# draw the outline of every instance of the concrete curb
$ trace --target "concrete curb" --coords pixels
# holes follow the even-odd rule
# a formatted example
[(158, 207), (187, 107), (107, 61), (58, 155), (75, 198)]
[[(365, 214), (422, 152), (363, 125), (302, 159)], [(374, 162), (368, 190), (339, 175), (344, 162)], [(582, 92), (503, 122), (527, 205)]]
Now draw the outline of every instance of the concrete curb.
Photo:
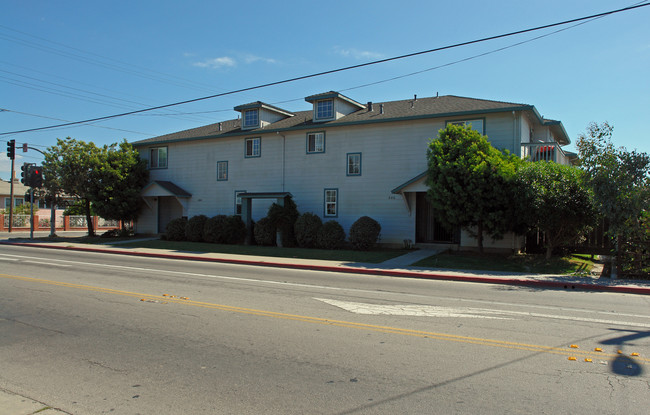
[(243, 265), (293, 269), (313, 270), (329, 272), (354, 273), (359, 274), (450, 281), (521, 286), (537, 288), (548, 288), (566, 290), (576, 290), (650, 295), (650, 286), (646, 287), (635, 285), (622, 285), (614, 283), (610, 284), (592, 284), (571, 280), (570, 277), (562, 281), (555, 281), (537, 278), (518, 278), (471, 275), (460, 275), (456, 273), (400, 270), (393, 269), (361, 268), (346, 266), (332, 266), (316, 264), (299, 264), (282, 262), (251, 260), (245, 260), (229, 258), (214, 258), (188, 254), (171, 254), (88, 247), (70, 246), (61, 246), (37, 243), (0, 241), (0, 244), (77, 251), (82, 252), (105, 253), (167, 259), (177, 259)]

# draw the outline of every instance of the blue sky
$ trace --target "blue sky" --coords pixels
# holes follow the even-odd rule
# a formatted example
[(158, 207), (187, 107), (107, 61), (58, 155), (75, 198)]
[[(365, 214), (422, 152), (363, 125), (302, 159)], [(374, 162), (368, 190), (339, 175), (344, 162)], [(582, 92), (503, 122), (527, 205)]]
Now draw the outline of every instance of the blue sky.
[[(186, 100), (543, 25), (630, 6), (638, 1), (601, 0), (575, 1), (538, 0), (433, 2), (429, 1), (334, 1), (324, 2), (282, 1), (213, 2), (205, 1), (33, 1), (3, 0), (0, 29), (0, 109), (0, 133), (88, 119)], [(649, 133), (645, 129), (650, 108), (650, 6), (606, 17), (553, 34), (556, 28), (415, 57), (146, 113), (80, 126), (0, 136), (0, 178), (9, 179), (10, 163), (4, 151), (9, 138), (44, 151), (59, 138), (71, 137), (100, 145), (142, 139), (238, 117), (232, 107), (258, 100), (293, 111), (310, 109), (303, 97), (333, 89), (362, 103), (406, 99), (414, 96), (456, 95), (534, 105), (543, 116), (562, 121), (573, 142), (592, 120), (614, 124), (614, 144), (650, 153)], [(30, 149), (26, 154), (19, 151), (15, 170), (24, 162), (41, 163), (42, 155)]]

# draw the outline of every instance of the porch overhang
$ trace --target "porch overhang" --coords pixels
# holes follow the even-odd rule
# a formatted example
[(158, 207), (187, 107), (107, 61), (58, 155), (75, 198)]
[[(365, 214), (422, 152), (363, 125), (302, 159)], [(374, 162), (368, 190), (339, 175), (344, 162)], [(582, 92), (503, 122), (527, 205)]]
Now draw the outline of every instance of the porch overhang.
[(192, 196), (191, 194), (172, 182), (168, 181), (153, 181), (144, 187), (141, 194), (145, 202), (150, 209), (153, 209), (153, 203), (156, 198), (161, 197), (172, 197), (176, 198), (183, 208), (184, 212), (187, 212), (187, 205), (189, 200)]
[(410, 217), (412, 213), (412, 208), (406, 195), (407, 192), (425, 192), (428, 190), (428, 186), (426, 184), (426, 180), (428, 171), (425, 171), (408, 180), (402, 184), (391, 190), (391, 193), (401, 195), (403, 201)]

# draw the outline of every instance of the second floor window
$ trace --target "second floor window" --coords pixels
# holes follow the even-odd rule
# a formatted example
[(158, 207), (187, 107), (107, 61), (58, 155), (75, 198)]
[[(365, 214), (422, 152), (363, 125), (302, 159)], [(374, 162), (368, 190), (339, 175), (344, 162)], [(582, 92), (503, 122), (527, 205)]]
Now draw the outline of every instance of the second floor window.
[(349, 153), (347, 156), (347, 176), (361, 176), (361, 153)]
[(151, 148), (150, 153), (149, 168), (167, 168), (167, 147), (160, 147), (156, 148)]
[(228, 179), (228, 161), (220, 161), (218, 162), (217, 163), (217, 180), (220, 181), (227, 181)]
[(325, 150), (325, 135), (322, 131), (317, 133), (307, 133), (307, 153), (323, 153)]
[(257, 138), (249, 138), (245, 140), (245, 157), (260, 157), (261, 153), (261, 140), (258, 136)]

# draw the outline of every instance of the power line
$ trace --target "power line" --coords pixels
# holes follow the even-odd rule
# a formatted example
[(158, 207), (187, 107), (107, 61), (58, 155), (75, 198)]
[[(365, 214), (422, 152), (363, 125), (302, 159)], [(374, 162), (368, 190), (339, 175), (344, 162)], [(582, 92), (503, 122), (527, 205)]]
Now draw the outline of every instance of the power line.
[(583, 17), (563, 21), (507, 33), (430, 49), (364, 63), (281, 80), (211, 95), (148, 108), (68, 123), (16, 131), (0, 133), (0, 135), (6, 135), (37, 131), (105, 120), (157, 110), (201, 101), (239, 93), (293, 82), (360, 68), (418, 56), (489, 41), (560, 26), (598, 18), (623, 12), (643, 7), (650, 6), (650, 3), (644, 3)]

